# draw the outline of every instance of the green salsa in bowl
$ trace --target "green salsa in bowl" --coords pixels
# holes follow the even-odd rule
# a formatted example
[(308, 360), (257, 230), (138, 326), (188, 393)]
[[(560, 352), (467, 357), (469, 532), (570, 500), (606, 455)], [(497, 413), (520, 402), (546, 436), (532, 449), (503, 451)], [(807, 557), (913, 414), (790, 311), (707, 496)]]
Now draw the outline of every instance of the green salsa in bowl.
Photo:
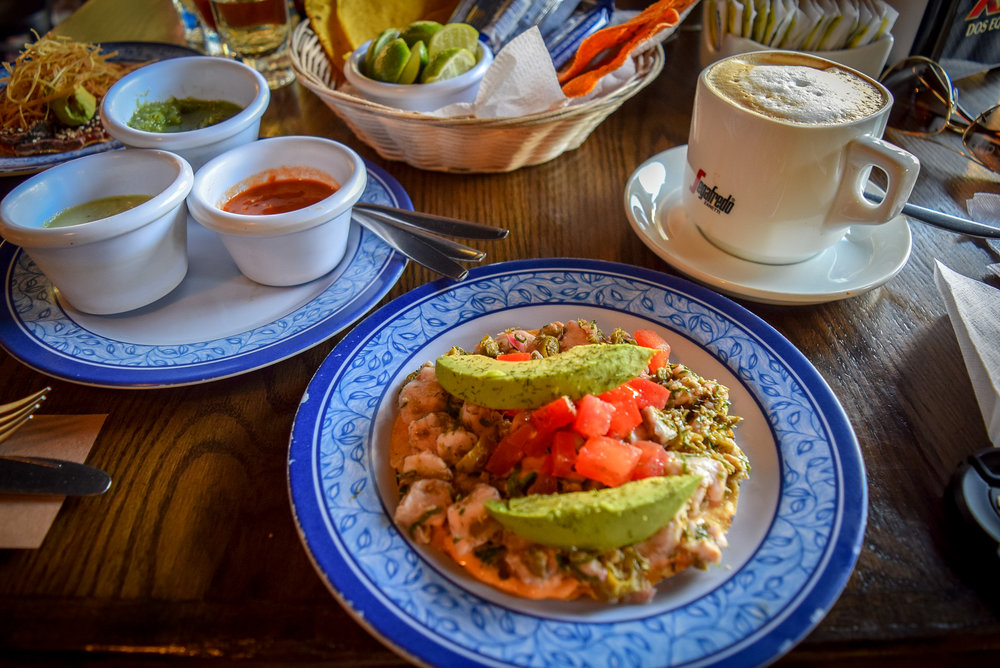
[[(176, 153), (188, 161), (195, 170), (215, 156), (258, 138), (261, 117), (269, 104), (270, 91), (264, 77), (247, 65), (229, 58), (192, 56), (153, 63), (131, 72), (109, 89), (101, 104), (101, 119), (109, 134), (129, 148), (154, 148)], [(132, 122), (137, 115), (142, 122)]]

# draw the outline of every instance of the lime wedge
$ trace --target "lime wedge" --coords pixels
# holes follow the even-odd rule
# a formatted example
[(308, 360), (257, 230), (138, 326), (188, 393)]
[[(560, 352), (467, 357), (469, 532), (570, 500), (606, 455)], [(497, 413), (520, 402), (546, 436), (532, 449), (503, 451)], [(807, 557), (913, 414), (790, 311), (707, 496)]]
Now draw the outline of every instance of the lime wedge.
[(439, 54), (454, 49), (465, 49), (471, 54), (476, 55), (479, 35), (477, 29), (470, 25), (462, 23), (450, 23), (445, 25), (432, 36), (427, 44), (430, 61), (434, 61)]
[(396, 83), (405, 85), (412, 84), (416, 81), (421, 70), (427, 59), (427, 49), (422, 41), (417, 41), (411, 46), (409, 57)]
[(391, 41), (399, 37), (399, 31), (394, 28), (390, 28), (383, 31), (374, 39), (370, 43), (364, 59), (363, 73), (371, 78), (373, 72), (372, 68), (376, 55)]
[(471, 52), (463, 48), (454, 48), (438, 53), (436, 57), (432, 57), (420, 77), (421, 83), (431, 83), (456, 77), (472, 69), (476, 63), (476, 59)]
[(442, 24), (436, 21), (430, 20), (419, 20), (412, 23), (402, 31), (400, 35), (411, 48), (416, 42), (421, 41), (428, 44), (432, 36), (442, 28)]
[(411, 51), (416, 51), (420, 54), (421, 71), (429, 62), (428, 50), (424, 41), (418, 41), (411, 47)]
[(397, 37), (386, 44), (381, 50), (376, 53), (371, 66), (369, 77), (383, 82), (396, 83), (399, 79), (410, 58), (410, 50), (402, 39)]

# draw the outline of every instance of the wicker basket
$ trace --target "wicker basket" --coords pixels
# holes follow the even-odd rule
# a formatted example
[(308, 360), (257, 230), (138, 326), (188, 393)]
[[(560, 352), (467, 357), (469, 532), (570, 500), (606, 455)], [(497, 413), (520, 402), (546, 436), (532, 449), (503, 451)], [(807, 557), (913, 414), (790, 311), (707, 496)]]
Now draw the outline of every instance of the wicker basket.
[(435, 171), (466, 173), (506, 172), (552, 160), (566, 151), (577, 148), (604, 119), (653, 80), (662, 69), (664, 61), (663, 48), (658, 44), (636, 56), (637, 76), (610, 96), (558, 110), (523, 117), (482, 119), (471, 117), (442, 118), (386, 107), (340, 91), (333, 87), (329, 61), (307, 21), (303, 21), (294, 31), (291, 45), (292, 63), (299, 82), (319, 96), (360, 139), (372, 147), (385, 159), (405, 162), (417, 168)]

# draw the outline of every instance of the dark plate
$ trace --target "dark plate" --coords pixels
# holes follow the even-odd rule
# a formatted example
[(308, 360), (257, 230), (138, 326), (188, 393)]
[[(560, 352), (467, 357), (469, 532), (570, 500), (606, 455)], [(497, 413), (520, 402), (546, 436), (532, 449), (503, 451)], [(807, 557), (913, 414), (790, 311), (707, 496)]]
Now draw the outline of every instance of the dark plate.
[[(0, 176), (8, 176), (32, 174), (73, 159), (123, 147), (116, 139), (103, 142), (92, 144), (77, 150), (58, 153), (51, 153), (24, 157), (0, 158)], [(130, 41), (106, 42), (101, 44), (102, 53), (117, 51), (114, 61), (140, 62), (162, 60), (179, 57), (201, 55), (198, 51), (185, 46), (167, 43)], [(0, 84), (0, 90), (7, 84)]]

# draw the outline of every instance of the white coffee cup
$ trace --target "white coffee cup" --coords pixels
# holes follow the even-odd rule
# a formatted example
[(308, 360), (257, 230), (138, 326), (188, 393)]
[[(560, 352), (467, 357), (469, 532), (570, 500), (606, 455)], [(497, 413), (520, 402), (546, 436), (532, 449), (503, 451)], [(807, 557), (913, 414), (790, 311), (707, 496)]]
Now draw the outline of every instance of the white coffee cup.
[[(892, 95), (880, 84), (862, 73), (829, 60), (799, 52), (764, 51), (736, 55), (716, 62), (702, 70), (697, 85), (688, 145), (682, 201), (684, 210), (706, 238), (726, 252), (758, 263), (785, 264), (804, 261), (838, 242), (851, 226), (884, 224), (898, 216), (911, 191), (920, 168), (915, 156), (881, 139), (892, 103)], [(861, 194), (873, 167), (886, 173), (886, 195), (880, 204), (870, 202)]]

